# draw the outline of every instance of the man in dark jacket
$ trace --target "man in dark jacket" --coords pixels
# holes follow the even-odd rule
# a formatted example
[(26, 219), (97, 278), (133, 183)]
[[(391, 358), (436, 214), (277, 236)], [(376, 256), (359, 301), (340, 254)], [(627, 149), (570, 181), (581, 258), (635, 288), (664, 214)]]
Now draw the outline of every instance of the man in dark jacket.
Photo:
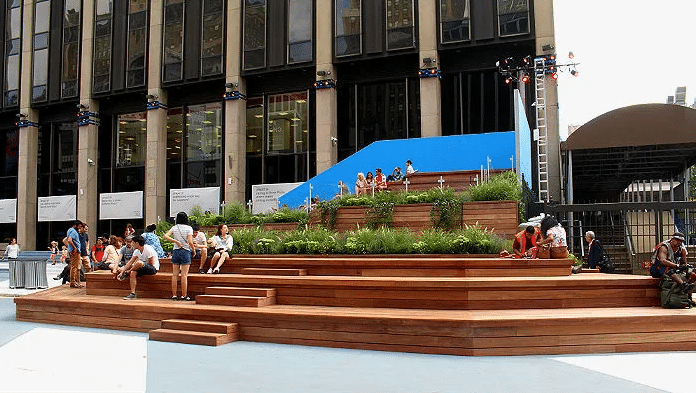
[(595, 269), (598, 265), (602, 258), (602, 247), (599, 241), (595, 237), (595, 233), (592, 231), (586, 231), (585, 238), (588, 244), (588, 265), (590, 269)]

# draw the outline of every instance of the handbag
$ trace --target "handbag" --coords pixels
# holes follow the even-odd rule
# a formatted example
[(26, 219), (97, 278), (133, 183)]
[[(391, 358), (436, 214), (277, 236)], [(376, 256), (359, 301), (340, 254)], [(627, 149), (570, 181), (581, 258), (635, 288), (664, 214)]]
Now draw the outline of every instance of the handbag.
[(602, 257), (598, 264), (599, 270), (602, 273), (612, 273), (615, 271), (615, 267), (609, 255), (607, 254), (602, 246), (600, 246), (601, 248), (601, 253)]

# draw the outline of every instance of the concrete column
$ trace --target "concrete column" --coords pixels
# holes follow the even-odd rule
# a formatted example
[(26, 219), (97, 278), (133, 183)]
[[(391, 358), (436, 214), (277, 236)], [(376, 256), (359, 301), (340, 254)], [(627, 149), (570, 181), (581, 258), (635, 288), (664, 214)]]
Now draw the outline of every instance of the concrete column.
[[(316, 132), (316, 173), (320, 173), (337, 163), (337, 93), (335, 87), (316, 90), (316, 122), (315, 126)], [(333, 45), (334, 41), (332, 7), (317, 7), (316, 12), (316, 64), (318, 74), (315, 80), (337, 79), (336, 71), (333, 65)]]
[[(38, 127), (31, 125), (19, 129), (18, 175), (17, 220), (17, 240), (23, 250), (36, 250), (37, 195)], [(20, 108), (18, 113), (27, 114), (26, 120), (32, 124), (38, 123), (38, 111), (31, 109), (32, 75), (32, 56), (33, 22), (34, 0), (25, 0), (23, 7), (23, 27), (21, 65), (20, 96)]]
[[(225, 115), (224, 134), (223, 181), (225, 202), (245, 202), (246, 174), (246, 99), (239, 98), (232, 100), (226, 100), (224, 107)], [(230, 92), (237, 92), (246, 98), (245, 80), (241, 77), (240, 59), (242, 55), (241, 45), (242, 41), (241, 29), (238, 27), (242, 25), (242, 0), (229, 0), (227, 4), (226, 53), (225, 65), (226, 76), (226, 90)]]
[[(438, 39), (437, 32), (437, 2), (430, 0), (418, 0), (419, 19), (418, 23), (419, 29), (419, 68), (439, 68), (439, 58), (437, 48)], [(441, 110), (441, 86), (440, 78), (436, 77), (420, 78), (421, 128), (421, 137), (442, 136)], [(427, 58), (433, 60), (428, 63), (423, 63), (422, 60)]]
[[(167, 100), (166, 93), (161, 87), (161, 73), (163, 29), (163, 0), (150, 0), (150, 33), (148, 51), (148, 100), (155, 104), (153, 109), (147, 109), (147, 126), (146, 137), (147, 143), (145, 175), (145, 215), (145, 226), (167, 218), (166, 203), (166, 180), (167, 116), (166, 104)], [(142, 105), (146, 105), (145, 99)]]
[[(98, 125), (94, 124), (78, 126), (77, 183), (77, 218), (86, 223), (96, 232), (98, 217), (98, 195), (97, 191), (98, 177), (97, 157), (98, 153)], [(79, 89), (80, 104), (84, 107), (83, 111), (87, 111), (98, 115), (99, 109), (99, 103), (92, 98), (93, 54), (94, 3), (95, 2), (83, 2), (82, 17), (82, 39), (80, 69), (80, 85)], [(79, 108), (73, 108), (76, 114)], [(94, 115), (89, 119), (96, 120)]]
[[(549, 196), (550, 200), (557, 202), (561, 201), (561, 174), (560, 143), (558, 111), (558, 96), (557, 83), (549, 76), (545, 77), (546, 99), (546, 109), (548, 169), (548, 176)], [(536, 54), (548, 54), (555, 53), (555, 49), (544, 52), (543, 47), (547, 45), (552, 48), (555, 48), (553, 9), (553, 0), (536, 0), (534, 3), (534, 14), (536, 46)]]

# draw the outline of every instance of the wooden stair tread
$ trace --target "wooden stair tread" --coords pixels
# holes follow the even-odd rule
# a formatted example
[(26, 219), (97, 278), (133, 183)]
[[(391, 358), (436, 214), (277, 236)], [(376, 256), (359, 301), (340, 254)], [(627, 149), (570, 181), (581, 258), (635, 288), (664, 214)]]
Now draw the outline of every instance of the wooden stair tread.
[(237, 330), (237, 323), (233, 323), (209, 321), (205, 321), (182, 319), (168, 319), (162, 321), (162, 329), (191, 331), (221, 334), (236, 334)]
[(237, 340), (237, 334), (227, 334), (193, 331), (183, 330), (161, 329), (156, 329), (149, 332), (149, 339), (155, 341), (160, 341), (181, 343), (199, 345), (217, 346)]
[(197, 295), (196, 300), (197, 304), (206, 305), (216, 305), (256, 307), (260, 307), (275, 304), (277, 299), (274, 297), (248, 296), (222, 295), (205, 295)]
[(307, 276), (307, 269), (295, 268), (242, 268), (242, 274), (255, 275), (276, 275), (299, 276)]
[(209, 287), (206, 287), (205, 292), (206, 295), (218, 295), (241, 296), (266, 297), (274, 297), (276, 294), (276, 290), (272, 288), (255, 288), (243, 287), (221, 286), (213, 286)]

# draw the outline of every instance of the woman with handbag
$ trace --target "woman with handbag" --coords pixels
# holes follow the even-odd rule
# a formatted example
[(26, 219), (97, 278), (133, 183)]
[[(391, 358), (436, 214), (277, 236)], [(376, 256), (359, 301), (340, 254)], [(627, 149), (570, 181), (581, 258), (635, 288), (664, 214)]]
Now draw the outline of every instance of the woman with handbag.
[(220, 268), (229, 256), (232, 250), (233, 244), (233, 237), (228, 235), (228, 227), (224, 223), (218, 226), (216, 235), (212, 237), (211, 242), (214, 249), (214, 253), (211, 262), (211, 267), (208, 271), (208, 274), (216, 274), (220, 272)]
[(558, 259), (567, 258), (569, 254), (567, 246), (566, 233), (565, 229), (563, 228), (553, 216), (547, 215), (542, 220), (540, 224), (541, 233), (544, 237), (544, 239), (537, 243), (540, 247), (547, 244), (549, 245), (549, 257), (552, 259)]

